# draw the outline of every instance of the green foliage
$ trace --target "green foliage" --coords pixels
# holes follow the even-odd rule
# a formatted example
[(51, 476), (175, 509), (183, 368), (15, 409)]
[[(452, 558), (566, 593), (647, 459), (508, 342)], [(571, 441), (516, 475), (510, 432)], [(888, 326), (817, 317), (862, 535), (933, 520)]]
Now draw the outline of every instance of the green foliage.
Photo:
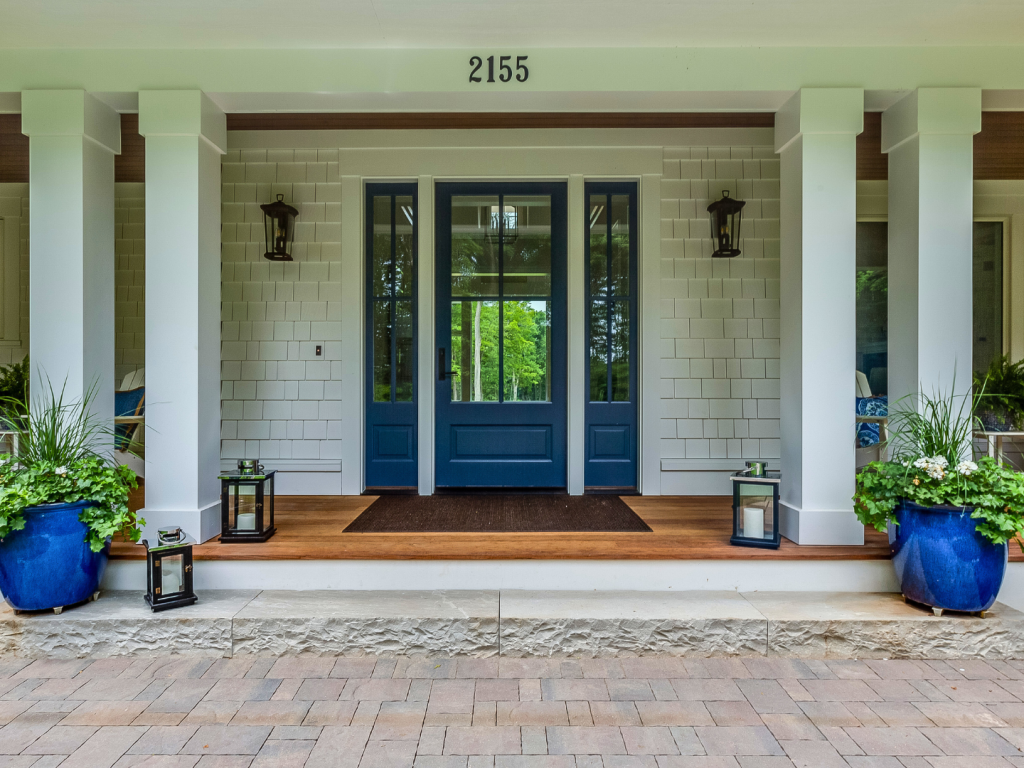
[(945, 506), (971, 509), (979, 533), (995, 544), (1015, 539), (1024, 548), (1020, 535), (1024, 525), (1024, 475), (985, 456), (976, 462), (965, 459), (971, 452), (973, 427), (976, 422), (973, 399), (967, 396), (939, 393), (932, 397), (921, 395), (897, 401), (890, 419), (890, 461), (871, 463), (857, 475), (854, 509), (860, 522), (884, 532), (893, 520), (894, 509), (903, 498), (925, 507)]
[(977, 411), (1006, 411), (1017, 425), (1024, 420), (1024, 360), (1012, 363), (1007, 355), (994, 358), (988, 370), (984, 375), (976, 373), (974, 377), (974, 385), (976, 401)]
[(0, 367), (0, 401), (12, 401), (12, 405), (16, 403), (20, 405), (21, 413), (27, 412), (28, 408), (29, 368), (29, 359), (27, 355), (20, 363), (13, 363), (9, 365)]
[(64, 387), (58, 395), (49, 385), (45, 395), (33, 403), (27, 417), (18, 410), (19, 402), (11, 398), (0, 401), (0, 417), (15, 427), (18, 441), (17, 456), (0, 458), (0, 538), (25, 527), (24, 512), (27, 507), (52, 503), (70, 503), (87, 500), (95, 503), (81, 512), (80, 519), (89, 529), (87, 540), (93, 552), (101, 550), (107, 537), (121, 531), (128, 540), (138, 541), (144, 521), (136, 521), (128, 508), (129, 491), (137, 487), (136, 475), (127, 467), (113, 465), (109, 458), (113, 448), (113, 430), (106, 427), (94, 416), (90, 408), (94, 393), (92, 389), (80, 400), (66, 400)]
[(859, 269), (856, 274), (856, 297), (859, 299), (865, 294), (874, 292), (880, 294), (884, 297), (887, 293), (887, 271), (876, 269)]

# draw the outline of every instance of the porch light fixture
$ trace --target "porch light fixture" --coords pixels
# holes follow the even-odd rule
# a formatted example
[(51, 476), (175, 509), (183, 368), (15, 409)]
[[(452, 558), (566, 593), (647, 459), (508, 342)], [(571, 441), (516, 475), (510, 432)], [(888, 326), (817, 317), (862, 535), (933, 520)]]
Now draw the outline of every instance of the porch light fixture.
[(730, 198), (728, 190), (723, 190), (721, 199), (710, 204), (707, 208), (710, 217), (712, 238), (715, 243), (715, 249), (711, 257), (721, 257), (728, 258), (735, 257), (741, 254), (739, 247), (742, 212), (745, 202)]
[(238, 472), (219, 475), (222, 485), (222, 526), (221, 543), (255, 543), (268, 541), (276, 531), (274, 523), (274, 483), (276, 471), (265, 472), (263, 466), (256, 461), (244, 460), (239, 462)]
[(145, 597), (153, 612), (195, 604), (198, 600), (193, 590), (193, 559), (192, 546), (195, 542), (180, 527), (159, 528), (157, 545), (151, 547), (145, 539), (141, 543), (147, 547), (147, 591)]
[(747, 462), (747, 469), (732, 475), (734, 524), (730, 543), (734, 545), (762, 548), (778, 549), (781, 541), (779, 526), (779, 494), (781, 475), (778, 471), (768, 471), (764, 462)]
[(490, 215), (485, 236), (489, 242), (498, 243), (499, 239), (506, 244), (514, 243), (518, 236), (518, 212), (515, 206), (509, 205), (501, 206), (493, 205), (490, 209)]
[(266, 259), (273, 261), (293, 261), (290, 251), (294, 240), (294, 227), (295, 219), (299, 214), (298, 210), (284, 202), (282, 194), (278, 194), (275, 202), (261, 205), (260, 207), (264, 214), (265, 233), (267, 250), (264, 255)]

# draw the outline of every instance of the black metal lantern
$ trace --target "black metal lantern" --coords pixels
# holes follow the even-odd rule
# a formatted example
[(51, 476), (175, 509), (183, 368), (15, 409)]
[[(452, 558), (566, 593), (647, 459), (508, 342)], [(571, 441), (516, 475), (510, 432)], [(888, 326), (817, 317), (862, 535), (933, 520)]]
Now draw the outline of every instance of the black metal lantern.
[(721, 199), (710, 204), (707, 208), (711, 222), (711, 234), (716, 246), (711, 257), (734, 257), (742, 254), (739, 248), (742, 213), (745, 202), (731, 198), (727, 190), (723, 190)]
[(178, 527), (159, 528), (157, 545), (151, 547), (146, 539), (141, 542), (147, 547), (147, 590), (145, 598), (153, 612), (195, 604), (198, 600), (193, 590), (193, 560), (192, 545), (196, 542)]
[(768, 471), (764, 462), (747, 462), (747, 469), (732, 475), (734, 524), (730, 543), (734, 545), (775, 549), (779, 548), (781, 540), (779, 528), (779, 494), (781, 475), (778, 471)]
[(490, 209), (490, 215), (487, 225), (485, 236), (489, 242), (498, 243), (499, 239), (506, 244), (514, 243), (518, 237), (519, 212), (515, 205), (506, 205), (502, 206), (492, 205)]
[(299, 214), (298, 210), (283, 201), (283, 195), (278, 194), (275, 202), (259, 206), (264, 214), (265, 233), (267, 249), (264, 258), (274, 261), (294, 261), (290, 253), (294, 239), (294, 227), (295, 219)]
[(274, 480), (276, 471), (264, 472), (262, 465), (248, 461), (239, 461), (239, 472), (221, 475), (222, 487), (222, 526), (221, 543), (242, 543), (265, 542), (277, 532), (274, 523)]

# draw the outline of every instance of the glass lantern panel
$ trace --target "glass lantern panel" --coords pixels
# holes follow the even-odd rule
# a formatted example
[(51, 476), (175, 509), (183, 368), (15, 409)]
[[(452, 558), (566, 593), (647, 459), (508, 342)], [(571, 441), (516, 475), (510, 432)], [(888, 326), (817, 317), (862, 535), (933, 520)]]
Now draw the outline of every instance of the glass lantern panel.
[(749, 539), (772, 539), (774, 535), (774, 486), (770, 484), (740, 483), (738, 487), (739, 502), (735, 512), (737, 520), (736, 528), (739, 535)]
[(264, 484), (264, 519), (263, 521), (265, 530), (271, 528), (274, 511), (274, 475), (269, 475)]
[(166, 596), (182, 592), (184, 588), (184, 566), (182, 554), (171, 555), (163, 556), (161, 560), (161, 595)]
[(229, 507), (234, 513), (234, 529), (240, 531), (256, 531), (256, 486), (248, 484), (229, 485)]

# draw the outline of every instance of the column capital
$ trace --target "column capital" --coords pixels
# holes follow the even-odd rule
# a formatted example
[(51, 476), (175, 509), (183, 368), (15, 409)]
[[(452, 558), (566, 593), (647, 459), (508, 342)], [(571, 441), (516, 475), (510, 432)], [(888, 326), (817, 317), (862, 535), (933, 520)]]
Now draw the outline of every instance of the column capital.
[(887, 153), (909, 140), (920, 135), (974, 135), (981, 131), (981, 88), (920, 88), (911, 92), (887, 109), (882, 115), (881, 142), (882, 153)]
[(864, 88), (801, 88), (776, 112), (775, 141), (775, 152), (780, 153), (795, 140), (805, 134), (860, 134), (863, 130)]
[(116, 111), (83, 90), (30, 90), (22, 92), (22, 133), (30, 137), (51, 136), (81, 136), (116, 154), (120, 154), (121, 148), (120, 117)]
[(152, 136), (197, 136), (203, 139), (223, 155), (227, 151), (226, 130), (226, 115), (204, 92), (197, 90), (156, 90), (139, 92), (139, 133), (148, 138)]

